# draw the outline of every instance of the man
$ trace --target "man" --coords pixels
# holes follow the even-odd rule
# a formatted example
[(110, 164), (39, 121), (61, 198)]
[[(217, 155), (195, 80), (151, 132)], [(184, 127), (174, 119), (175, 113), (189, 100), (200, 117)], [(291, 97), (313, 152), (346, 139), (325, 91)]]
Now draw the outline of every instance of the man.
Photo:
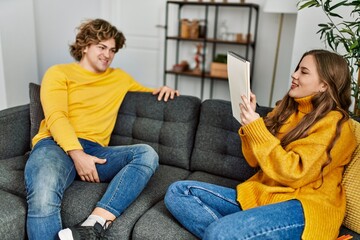
[[(145, 87), (134, 80), (129, 74), (118, 68), (110, 68), (110, 64), (118, 50), (122, 48), (125, 42), (125, 36), (108, 22), (101, 19), (88, 20), (79, 26), (75, 42), (70, 47), (70, 53), (77, 62), (56, 65), (48, 69), (44, 76), (41, 86), (41, 101), (44, 112), (45, 118), (41, 123), (38, 134), (32, 140), (33, 148), (25, 168), (25, 179), (28, 205), (27, 228), (29, 239), (56, 239), (58, 234), (60, 239), (100, 239), (106, 235), (106, 231), (113, 221), (134, 201), (144, 188), (158, 166), (158, 155), (150, 146), (143, 144), (127, 146), (108, 147), (110, 136), (114, 126), (119, 108), (127, 92), (131, 91), (152, 92), (158, 99), (166, 101), (179, 95), (179, 92), (165, 86), (155, 89)], [(108, 188), (89, 217), (83, 222), (71, 228), (62, 230), (60, 207), (64, 192), (77, 176), (83, 181), (90, 182), (110, 182)]]

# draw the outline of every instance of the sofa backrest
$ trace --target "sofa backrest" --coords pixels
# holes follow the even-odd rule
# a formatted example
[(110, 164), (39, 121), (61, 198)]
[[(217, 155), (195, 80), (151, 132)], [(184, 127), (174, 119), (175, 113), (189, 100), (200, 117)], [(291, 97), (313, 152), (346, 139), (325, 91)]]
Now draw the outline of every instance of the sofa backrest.
[(124, 145), (140, 143), (145, 143), (153, 147), (159, 155), (160, 163), (180, 167), (185, 169), (189, 169), (191, 152), (193, 148), (195, 135), (198, 122), (201, 102), (199, 98), (188, 96), (180, 96), (166, 102), (162, 101), (158, 101), (156, 97), (150, 93), (128, 92), (119, 111), (117, 121), (110, 140), (110, 145)]
[[(201, 102), (199, 98), (188, 96), (180, 96), (166, 102), (157, 100), (157, 98), (150, 93), (138, 92), (128, 92), (121, 106), (109, 145), (126, 145), (140, 143), (145, 143), (153, 147), (157, 152), (161, 163), (189, 169), (190, 162), (190, 157), (193, 147), (196, 129), (198, 122)], [(30, 105), (31, 139), (38, 131), (40, 123), (44, 116), (40, 101), (40, 85), (31, 82), (29, 86), (30, 100)]]
[[(225, 177), (243, 181), (247, 179), (255, 173), (256, 169), (251, 168), (247, 163), (242, 153), (241, 146), (241, 141), (238, 132), (240, 125), (232, 115), (231, 104), (229, 101), (219, 100), (207, 100), (202, 103), (199, 123), (196, 135), (194, 149), (191, 158), (191, 171), (203, 171)], [(266, 115), (272, 108), (258, 107), (257, 112), (262, 116)]]
[(0, 159), (6, 159), (24, 155), (24, 154), (30, 150), (30, 136), (29, 105), (27, 104), (25, 105), (17, 106), (10, 108), (5, 109), (0, 111)]

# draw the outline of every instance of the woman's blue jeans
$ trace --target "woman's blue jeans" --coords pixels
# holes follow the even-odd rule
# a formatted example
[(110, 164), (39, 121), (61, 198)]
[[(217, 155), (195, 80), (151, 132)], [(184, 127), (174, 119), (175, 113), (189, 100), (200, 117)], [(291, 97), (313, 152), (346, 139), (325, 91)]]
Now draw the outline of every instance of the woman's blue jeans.
[(247, 239), (260, 240), (266, 239), (293, 240), (300, 239), (304, 228), (304, 216), (301, 203), (297, 200), (291, 200), (274, 204), (267, 205), (243, 211), (236, 199), (236, 190), (216, 185), (195, 181), (180, 181), (172, 184), (167, 191), (165, 198), (165, 205), (172, 214), (182, 225), (199, 238), (207, 240), (228, 240), (232, 239), (243, 240)]
[[(47, 138), (38, 142), (33, 149), (26, 164), (25, 171), (25, 180), (27, 195), (28, 210), (27, 219), (27, 231), (29, 239), (57, 239), (57, 234), (62, 228), (61, 216), (60, 212), (61, 208), (61, 204), (65, 190), (70, 186), (77, 176), (77, 173), (72, 160), (56, 143), (52, 138)], [(96, 143), (82, 139), (79, 140), (84, 150), (87, 154), (108, 160), (105, 164), (97, 164), (96, 167), (101, 182), (110, 182), (106, 191), (96, 206), (105, 209), (113, 214), (117, 217), (133, 202), (145, 187), (150, 178), (154, 173), (158, 166), (158, 156), (154, 149), (147, 145), (143, 144), (124, 146), (103, 147)]]

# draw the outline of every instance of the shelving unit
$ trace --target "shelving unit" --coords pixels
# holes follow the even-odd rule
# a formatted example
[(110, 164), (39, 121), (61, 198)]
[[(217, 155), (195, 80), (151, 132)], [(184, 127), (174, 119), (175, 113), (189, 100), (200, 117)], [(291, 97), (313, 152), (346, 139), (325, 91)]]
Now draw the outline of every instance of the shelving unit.
[[(227, 81), (227, 77), (220, 77), (212, 76), (209, 71), (206, 71), (206, 66), (207, 58), (213, 59), (218, 54), (217, 50), (220, 45), (223, 46), (229, 45), (236, 46), (239, 51), (237, 53), (251, 62), (251, 76), (254, 70), (255, 53), (258, 23), (259, 6), (257, 4), (245, 3), (236, 3), (214, 2), (201, 2), (179, 1), (167, 1), (166, 4), (165, 29), (164, 58), (164, 85), (166, 85), (168, 75), (172, 75), (175, 76), (175, 87), (177, 90), (179, 77), (194, 77), (201, 80), (201, 99), (203, 99), (204, 91), (204, 85), (205, 79), (210, 80), (210, 97), (212, 99), (214, 80), (223, 80)], [(218, 38), (218, 23), (220, 14), (219, 10), (224, 8), (241, 9), (247, 9), (247, 19), (245, 37), (249, 34), (252, 36), (250, 40), (241, 42), (234, 40), (229, 41)], [(179, 54), (181, 48), (180, 43), (187, 43), (201, 43), (202, 45), (204, 54), (202, 59), (200, 72), (186, 71), (181, 72), (173, 70), (169, 65), (170, 63), (174, 65), (180, 63)], [(200, 11), (204, 14), (202, 20), (204, 20), (207, 31), (206, 38), (185, 38), (181, 37), (181, 19), (183, 19), (183, 12), (188, 8), (184, 8), (185, 6), (192, 8), (200, 8)], [(173, 29), (176, 33), (172, 35), (169, 35), (169, 31), (170, 23), (169, 24), (170, 7), (175, 8), (176, 16), (172, 16), (173, 18), (177, 18), (178, 25), (177, 30)], [(170, 49), (168, 42), (171, 41), (175, 41), (175, 49)], [(174, 59), (169, 59), (169, 51), (173, 51), (174, 55)], [(242, 14), (243, 14), (243, 11), (238, 11)]]

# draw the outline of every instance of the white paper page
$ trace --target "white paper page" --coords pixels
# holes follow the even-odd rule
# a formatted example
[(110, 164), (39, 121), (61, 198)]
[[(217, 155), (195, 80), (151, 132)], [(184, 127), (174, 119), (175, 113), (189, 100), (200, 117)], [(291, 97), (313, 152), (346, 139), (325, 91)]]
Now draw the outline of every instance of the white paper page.
[(228, 80), (229, 84), (230, 94), (232, 109), (233, 116), (241, 123), (240, 116), (240, 103), (242, 103), (241, 95), (245, 95), (250, 102), (250, 62), (244, 59), (238, 55), (232, 52), (228, 52), (227, 57), (227, 62)]

